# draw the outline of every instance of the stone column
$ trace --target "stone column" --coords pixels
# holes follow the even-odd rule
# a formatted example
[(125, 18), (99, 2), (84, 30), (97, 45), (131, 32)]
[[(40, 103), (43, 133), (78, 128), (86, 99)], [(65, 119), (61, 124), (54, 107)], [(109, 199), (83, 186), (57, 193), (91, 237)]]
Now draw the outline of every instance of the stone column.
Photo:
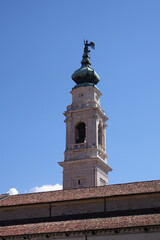
[(103, 125), (103, 132), (102, 130), (103, 134), (102, 132), (103, 136), (103, 148), (105, 152), (106, 150), (106, 126), (107, 126), (105, 122)]

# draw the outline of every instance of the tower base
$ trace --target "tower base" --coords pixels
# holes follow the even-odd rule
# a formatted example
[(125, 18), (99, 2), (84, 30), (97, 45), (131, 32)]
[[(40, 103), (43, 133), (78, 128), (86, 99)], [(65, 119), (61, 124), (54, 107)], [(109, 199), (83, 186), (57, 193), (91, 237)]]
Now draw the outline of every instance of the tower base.
[(65, 161), (63, 162), (59, 162), (59, 165), (63, 167), (63, 189), (71, 189), (80, 188), (91, 187), (107, 185), (108, 183), (108, 172), (112, 171), (112, 169), (104, 162), (98, 158), (94, 158), (90, 159), (72, 160)]

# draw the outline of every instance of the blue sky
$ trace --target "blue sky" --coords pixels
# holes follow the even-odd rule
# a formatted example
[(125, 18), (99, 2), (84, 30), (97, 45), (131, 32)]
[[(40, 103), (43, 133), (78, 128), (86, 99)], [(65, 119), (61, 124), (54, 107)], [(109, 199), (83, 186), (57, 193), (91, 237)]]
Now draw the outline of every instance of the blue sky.
[(107, 132), (107, 144), (108, 164), (114, 169), (109, 175), (109, 184), (132, 182), (159, 179), (160, 175), (160, 13), (160, 0), (102, 0), (98, 1), (52, 0), (0, 0), (0, 164), (0, 193), (6, 193), (11, 188), (16, 188), (19, 193), (29, 192), (32, 188), (48, 185), (62, 184), (62, 168), (56, 163), (64, 160), (65, 140), (65, 126), (63, 113), (71, 102), (71, 96), (70, 92), (74, 84), (71, 78), (72, 73), (80, 67), (80, 63), (83, 52), (83, 42), (85, 38), (96, 43), (96, 49), (91, 51), (92, 66), (101, 78), (98, 87), (102, 93), (101, 104), (109, 118)]

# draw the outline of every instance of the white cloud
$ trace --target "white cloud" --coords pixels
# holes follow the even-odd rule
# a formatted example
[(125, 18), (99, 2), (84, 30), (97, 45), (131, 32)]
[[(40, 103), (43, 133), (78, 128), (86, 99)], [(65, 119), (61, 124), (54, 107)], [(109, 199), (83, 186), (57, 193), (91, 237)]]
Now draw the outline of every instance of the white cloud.
[(12, 188), (8, 190), (10, 191), (6, 192), (10, 195), (17, 195), (18, 194), (18, 190), (16, 188)]
[(62, 190), (62, 185), (61, 185), (57, 183), (58, 184), (52, 185), (50, 185), (46, 184), (48, 185), (43, 185), (39, 187), (37, 186), (31, 189), (30, 190), (31, 193), (38, 192), (54, 191), (58, 190)]

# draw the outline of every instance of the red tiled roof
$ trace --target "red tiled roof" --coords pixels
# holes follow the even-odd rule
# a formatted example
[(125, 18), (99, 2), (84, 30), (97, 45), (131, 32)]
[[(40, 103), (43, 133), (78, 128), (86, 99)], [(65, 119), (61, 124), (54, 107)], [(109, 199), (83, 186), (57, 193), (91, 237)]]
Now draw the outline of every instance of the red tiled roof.
[(160, 226), (160, 214), (155, 214), (153, 215), (149, 215), (129, 216), (117, 217), (107, 218), (103, 218), (79, 220), (64, 221), (58, 222), (52, 222), (33, 224), (19, 225), (0, 227), (0, 235), (1, 237), (10, 236), (15, 236), (29, 234), (27, 235), (37, 234), (56, 233), (71, 232), (75, 231), (94, 230), (122, 228), (135, 227), (159, 226)]
[(121, 195), (136, 194), (147, 193), (156, 192), (160, 192), (160, 180), (156, 180), (158, 181), (150, 181), (140, 182), (121, 184), (110, 185), (99, 187), (88, 188), (76, 189), (65, 190), (46, 192), (41, 193), (23, 194), (11, 196), (9, 196), (0, 200), (0, 207), (7, 206), (12, 206), (43, 203), (54, 202), (73, 200), (84, 199), (94, 198), (105, 197)]

